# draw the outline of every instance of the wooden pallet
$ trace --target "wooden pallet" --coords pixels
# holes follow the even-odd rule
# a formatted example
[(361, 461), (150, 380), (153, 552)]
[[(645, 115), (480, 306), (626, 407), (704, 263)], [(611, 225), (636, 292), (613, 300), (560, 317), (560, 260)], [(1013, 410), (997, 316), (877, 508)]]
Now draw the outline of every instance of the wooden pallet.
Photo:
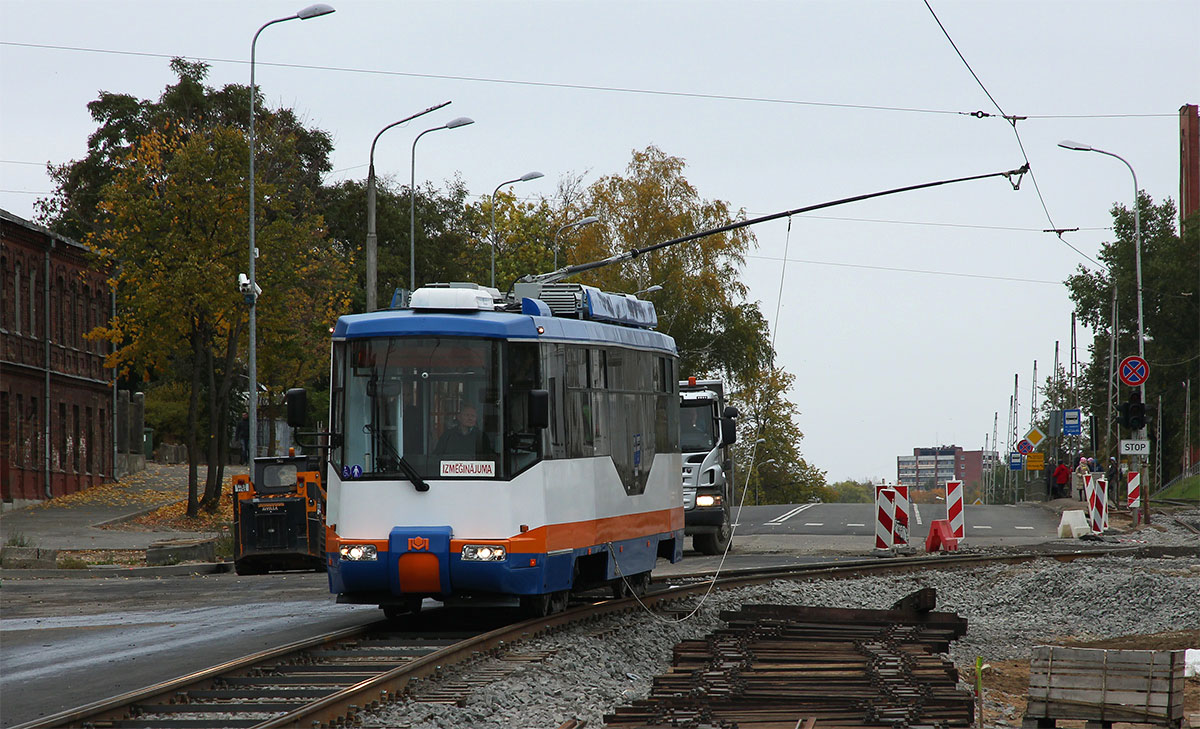
[(1023, 724), (1024, 729), (1045, 729), (1055, 726), (1058, 719), (1087, 720), (1089, 728), (1110, 727), (1115, 722), (1143, 723), (1180, 729), (1183, 720), (1184, 651), (1116, 650), (1036, 646), (1031, 661), (1028, 705)]

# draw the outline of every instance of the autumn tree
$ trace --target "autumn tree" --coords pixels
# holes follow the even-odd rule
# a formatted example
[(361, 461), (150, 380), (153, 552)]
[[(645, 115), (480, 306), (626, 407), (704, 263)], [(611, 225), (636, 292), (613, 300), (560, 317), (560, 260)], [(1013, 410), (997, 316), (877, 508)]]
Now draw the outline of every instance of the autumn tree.
[[(243, 384), (247, 308), (235, 284), (237, 274), (246, 269), (248, 204), (246, 181), (249, 89), (230, 85), (218, 91), (202, 85), (207, 66), (177, 59), (171, 63), (180, 79), (155, 102), (105, 92), (88, 107), (101, 126), (89, 139), (88, 157), (53, 170), (60, 187), (42, 206), (43, 221), (61, 231), (78, 231), (112, 272), (119, 310), (108, 328), (93, 333), (110, 339), (118, 346), (108, 365), (150, 377), (186, 380), (189, 445), (189, 513), (218, 507), (232, 396)], [(258, 117), (257, 244), (260, 254), (255, 277), (265, 293), (259, 300), (260, 375), (270, 397), (290, 384), (299, 384), (325, 370), (327, 327), (345, 304), (345, 267), (323, 242), (323, 221), (314, 211), (314, 191), (328, 165), (329, 140), (323, 132), (304, 130), (289, 110), (266, 111)], [(199, 495), (197, 472), (201, 452), (208, 456), (207, 482), (202, 500)]]
[(752, 493), (761, 493), (763, 503), (802, 503), (814, 498), (832, 502), (837, 495), (827, 487), (824, 472), (808, 463), (798, 450), (803, 435), (795, 421), (800, 409), (786, 398), (795, 380), (795, 376), (773, 366), (758, 375), (742, 379), (731, 401), (739, 410), (738, 428), (739, 440), (734, 449), (738, 464), (742, 464), (742, 481), (749, 484)]
[[(647, 296), (658, 310), (659, 330), (675, 338), (679, 350), (681, 374), (722, 374), (728, 377), (764, 367), (772, 357), (764, 319), (756, 304), (746, 302), (747, 289), (740, 276), (745, 254), (756, 242), (750, 230), (743, 228), (652, 252), (622, 263), (585, 272), (579, 279), (607, 290), (633, 292), (657, 285), (663, 289)], [(619, 253), (732, 223), (744, 217), (744, 211), (733, 212), (727, 202), (704, 200), (684, 176), (685, 162), (652, 146), (634, 153), (625, 175), (606, 175), (588, 188), (581, 204), (581, 213), (598, 216), (600, 222), (578, 230), (561, 245), (560, 265), (600, 260)]]

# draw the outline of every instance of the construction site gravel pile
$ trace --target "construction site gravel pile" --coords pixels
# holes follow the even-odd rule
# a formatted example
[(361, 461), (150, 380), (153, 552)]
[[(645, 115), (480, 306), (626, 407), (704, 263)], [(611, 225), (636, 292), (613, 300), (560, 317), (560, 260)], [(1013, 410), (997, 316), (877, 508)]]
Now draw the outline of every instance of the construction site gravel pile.
[[(672, 648), (681, 640), (700, 638), (724, 626), (719, 611), (755, 603), (885, 609), (918, 588), (936, 588), (939, 611), (953, 612), (968, 619), (968, 635), (952, 644), (950, 656), (964, 677), (970, 675), (977, 655), (988, 661), (1028, 660), (1032, 646), (1066, 640), (1093, 640), (1200, 628), (1200, 558), (1118, 556), (1063, 562), (1047, 557), (1020, 564), (890, 576), (806, 582), (778, 582), (759, 587), (712, 593), (692, 616), (682, 620), (639, 611), (522, 644), (520, 650), (555, 651), (546, 661), (525, 665), (510, 676), (475, 692), (462, 707), (401, 701), (361, 718), (367, 726), (405, 726), (414, 729), (472, 727), (479, 729), (552, 728), (571, 718), (586, 720), (589, 726), (603, 726), (603, 715), (648, 694), (653, 677), (669, 670)], [(1162, 546), (1200, 546), (1200, 537), (1166, 519), (1136, 533), (1135, 543)], [(1008, 709), (1009, 722), (988, 723), (995, 727), (1011, 725), (1013, 710)], [(487, 660), (464, 673), (488, 666)], [(1200, 511), (1185, 515), (1197, 520)]]

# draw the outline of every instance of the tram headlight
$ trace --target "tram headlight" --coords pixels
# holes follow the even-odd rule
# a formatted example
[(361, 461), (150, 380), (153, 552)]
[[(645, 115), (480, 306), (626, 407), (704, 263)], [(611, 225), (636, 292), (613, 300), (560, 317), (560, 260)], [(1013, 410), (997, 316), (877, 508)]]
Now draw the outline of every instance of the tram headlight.
[(712, 507), (720, 504), (720, 495), (706, 495), (697, 495), (696, 502), (697, 507)]
[(504, 546), (496, 545), (465, 545), (461, 552), (461, 558), (465, 561), (504, 561), (506, 558), (506, 550)]
[(374, 545), (368, 544), (342, 544), (339, 550), (341, 559), (345, 561), (377, 561), (377, 549)]

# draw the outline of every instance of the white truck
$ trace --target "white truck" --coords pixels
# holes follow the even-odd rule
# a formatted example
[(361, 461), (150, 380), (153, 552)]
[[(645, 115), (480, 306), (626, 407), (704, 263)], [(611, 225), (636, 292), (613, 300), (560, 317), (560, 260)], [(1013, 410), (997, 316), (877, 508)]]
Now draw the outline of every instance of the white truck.
[(727, 549), (732, 535), (731, 509), (734, 501), (734, 461), (731, 446), (736, 440), (737, 408), (725, 405), (724, 383), (720, 380), (698, 380), (693, 377), (680, 382), (680, 445), (683, 463), (683, 497), (685, 512), (685, 534), (692, 536), (694, 549), (709, 555), (721, 554)]

